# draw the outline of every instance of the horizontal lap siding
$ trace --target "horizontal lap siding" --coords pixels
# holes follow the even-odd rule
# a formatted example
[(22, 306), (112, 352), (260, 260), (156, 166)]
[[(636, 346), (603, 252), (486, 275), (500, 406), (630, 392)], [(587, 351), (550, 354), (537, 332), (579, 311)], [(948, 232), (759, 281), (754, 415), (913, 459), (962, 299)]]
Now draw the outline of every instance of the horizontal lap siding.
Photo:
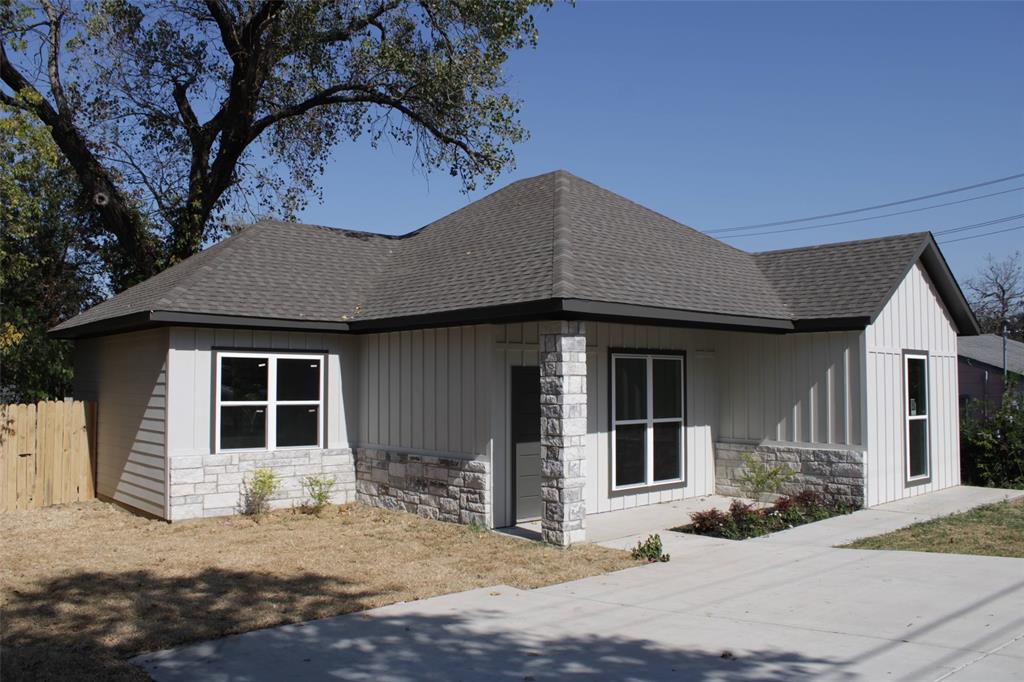
[(168, 332), (162, 329), (115, 335), (76, 342), (76, 371), (75, 394), (77, 398), (97, 401), (97, 493), (137, 509), (162, 517), (166, 514), (166, 405)]
[(492, 375), (495, 356), (493, 329), (490, 325), (480, 325), (363, 335), (358, 338), (361, 356), (360, 402), (363, 407), (360, 416), (359, 443), (364, 447), (482, 456), (489, 454), (491, 418)]
[[(956, 331), (925, 271), (915, 264), (876, 320), (866, 331), (868, 436), (867, 467), (868, 486), (867, 504), (875, 505), (956, 485), (960, 483)], [(903, 350), (923, 350), (929, 353), (929, 426), (931, 483), (907, 487), (905, 481), (903, 382)]]
[(168, 422), (170, 426), (168, 449), (170, 456), (209, 454), (213, 445), (214, 365), (214, 349), (257, 350), (273, 350), (285, 352), (323, 352), (327, 354), (326, 367), (324, 417), (327, 430), (326, 448), (344, 448), (349, 446), (349, 430), (359, 423), (359, 407), (356, 396), (360, 375), (357, 341), (354, 337), (324, 333), (175, 327), (170, 330), (169, 397)]
[(759, 442), (763, 440), (838, 445), (861, 445), (860, 423), (861, 370), (860, 365), (860, 332), (838, 332), (779, 335), (719, 332), (717, 336), (718, 378), (720, 386), (720, 437), (725, 440)]

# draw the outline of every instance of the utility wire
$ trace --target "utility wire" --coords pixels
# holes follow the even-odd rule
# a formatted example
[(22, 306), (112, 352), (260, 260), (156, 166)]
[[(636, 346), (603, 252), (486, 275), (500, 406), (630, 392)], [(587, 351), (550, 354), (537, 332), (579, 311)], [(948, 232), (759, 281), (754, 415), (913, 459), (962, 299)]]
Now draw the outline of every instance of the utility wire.
[(712, 230), (708, 234), (724, 233), (764, 227), (772, 227), (846, 215), (895, 206), (991, 185), (1024, 177), (1024, 172), (1013, 175), (961, 187), (882, 204), (801, 218)]
[(1018, 230), (1024, 229), (1024, 225), (1020, 225), (1014, 227), (997, 230), (984, 233), (951, 239), (945, 240), (938, 243), (945, 244), (984, 237)]
[(933, 234), (937, 236), (967, 231), (996, 224), (1003, 223), (1024, 218), (1024, 213), (972, 224), (934, 231)]
[[(802, 226), (742, 234), (734, 234), (725, 236), (726, 239), (731, 239), (811, 230), (873, 220), (912, 213), (964, 203), (1023, 190), (1024, 186), (1020, 186), (1009, 189), (948, 202), (944, 202), (921, 207), (860, 218), (808, 226)], [(717, 231), (711, 231), (706, 234), (713, 234)]]

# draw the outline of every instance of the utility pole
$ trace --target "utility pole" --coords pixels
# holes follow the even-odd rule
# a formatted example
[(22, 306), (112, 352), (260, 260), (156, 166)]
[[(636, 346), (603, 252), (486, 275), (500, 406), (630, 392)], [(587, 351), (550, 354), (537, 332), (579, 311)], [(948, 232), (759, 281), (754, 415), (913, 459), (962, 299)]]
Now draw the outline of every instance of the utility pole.
[(1002, 351), (1003, 373), (1003, 380), (1004, 390), (1007, 383), (1008, 378), (1007, 367), (1007, 353), (1008, 321), (1004, 316), (1002, 327)]

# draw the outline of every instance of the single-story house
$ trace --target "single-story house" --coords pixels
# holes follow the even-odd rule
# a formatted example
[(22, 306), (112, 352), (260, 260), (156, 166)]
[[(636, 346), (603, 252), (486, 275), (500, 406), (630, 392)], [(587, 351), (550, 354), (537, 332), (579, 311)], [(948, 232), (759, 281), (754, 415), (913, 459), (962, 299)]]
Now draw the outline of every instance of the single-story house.
[(236, 513), (243, 478), (256, 467), (272, 467), (283, 478), (280, 506), (302, 499), (301, 478), (312, 473), (334, 476), (336, 501), (358, 500), (438, 519), (500, 527), (540, 518), (545, 540), (564, 545), (584, 539), (586, 515), (715, 493), (736, 494), (744, 451), (798, 470), (791, 486), (816, 489), (869, 506), (958, 484), (957, 335), (978, 334), (977, 322), (930, 233), (922, 233), (762, 253), (743, 252), (562, 170), (513, 183), (419, 230), (398, 237), (271, 221), (260, 222), (54, 328), (54, 335), (76, 340), (75, 397), (98, 401), (98, 491), (111, 499), (168, 520)]
[[(1002, 336), (993, 334), (984, 334), (960, 339), (958, 346), (959, 394), (961, 408), (965, 409), (972, 403), (977, 406), (977, 412), (984, 414), (992, 407), (997, 407), (1001, 404), (1004, 391), (1004, 378), (1003, 365), (1004, 361)], [(1024, 396), (1024, 343), (1007, 338), (1005, 359), (1007, 373), (1015, 385), (1017, 392)]]

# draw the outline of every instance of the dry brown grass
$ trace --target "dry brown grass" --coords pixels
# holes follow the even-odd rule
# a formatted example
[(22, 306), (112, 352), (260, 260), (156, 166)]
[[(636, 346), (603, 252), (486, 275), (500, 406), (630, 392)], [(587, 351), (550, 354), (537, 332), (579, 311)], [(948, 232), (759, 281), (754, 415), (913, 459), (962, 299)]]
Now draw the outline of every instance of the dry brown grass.
[(101, 501), (0, 515), (0, 600), (3, 646), (0, 675), (4, 679), (144, 680), (148, 677), (123, 659), (138, 653), (254, 629), (368, 609), (392, 603), (502, 583), (526, 589), (625, 568), (636, 563), (626, 553), (589, 545), (563, 550), (505, 536), (359, 505), (330, 508), (319, 518), (288, 512), (273, 513), (259, 522), (237, 517), (171, 524), (140, 518)]

